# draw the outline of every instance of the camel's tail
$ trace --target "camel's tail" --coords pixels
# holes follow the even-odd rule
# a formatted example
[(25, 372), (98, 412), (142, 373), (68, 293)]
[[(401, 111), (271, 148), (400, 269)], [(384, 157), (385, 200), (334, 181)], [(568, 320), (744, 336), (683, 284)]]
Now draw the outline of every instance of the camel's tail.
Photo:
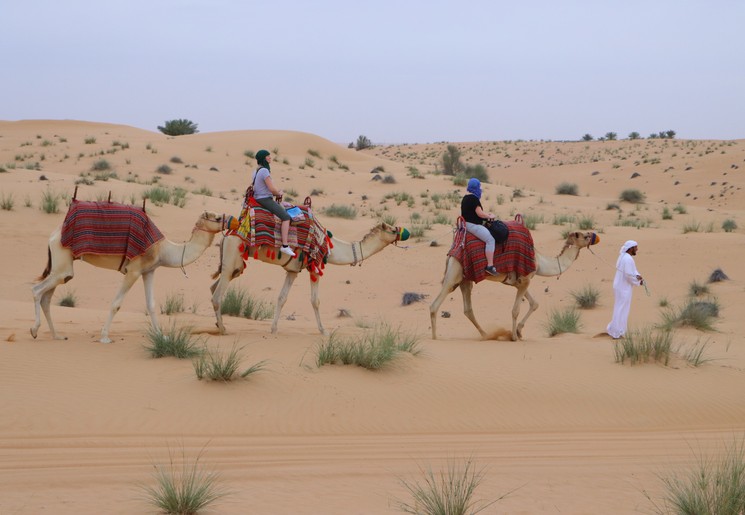
[(51, 270), (52, 263), (51, 260), (51, 250), (49, 246), (48, 249), (48, 261), (46, 267), (41, 275), (35, 280), (38, 282), (46, 278), (50, 274)]

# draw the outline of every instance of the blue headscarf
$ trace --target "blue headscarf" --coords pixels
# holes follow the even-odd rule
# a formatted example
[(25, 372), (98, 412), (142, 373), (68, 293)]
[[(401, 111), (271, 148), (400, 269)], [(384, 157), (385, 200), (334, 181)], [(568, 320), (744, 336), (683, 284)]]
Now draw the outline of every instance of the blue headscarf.
[(472, 178), (468, 180), (467, 191), (475, 196), (480, 199), (482, 194), (481, 185), (480, 181), (476, 178)]

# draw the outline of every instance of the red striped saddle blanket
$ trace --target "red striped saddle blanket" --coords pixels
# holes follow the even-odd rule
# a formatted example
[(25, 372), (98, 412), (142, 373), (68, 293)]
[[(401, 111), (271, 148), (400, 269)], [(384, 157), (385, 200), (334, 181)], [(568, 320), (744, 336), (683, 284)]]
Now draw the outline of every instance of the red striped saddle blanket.
[[(520, 276), (528, 275), (536, 271), (535, 251), (532, 237), (529, 231), (522, 223), (514, 221), (506, 221), (509, 231), (508, 239), (502, 244), (497, 244), (495, 250), (494, 265), (499, 273), (515, 272)], [(477, 283), (485, 279), (487, 274), (484, 270), (486, 266), (485, 243), (466, 231), (465, 223), (459, 221), (455, 233), (453, 243), (447, 255), (459, 260), (463, 268), (464, 279), (473, 281)]]
[[(306, 205), (297, 206), (302, 212), (304, 216), (299, 220), (293, 220), (290, 227), (288, 238), (288, 243), (312, 274), (322, 275), (326, 259), (332, 246), (330, 238), (325, 228), (321, 225)], [(267, 246), (267, 256), (271, 258), (275, 257), (281, 244), (280, 219), (264, 208), (259, 206), (248, 206), (243, 212), (239, 221), (239, 227), (227, 232), (238, 236), (244, 241), (241, 250), (245, 261), (249, 256), (249, 247)], [(258, 254), (254, 254), (253, 258), (258, 258)]]
[(61, 227), (61, 245), (70, 248), (75, 258), (85, 254), (113, 255), (124, 256), (128, 259), (132, 259), (143, 254), (155, 243), (165, 237), (142, 209), (134, 206), (110, 202), (93, 202), (73, 200)]

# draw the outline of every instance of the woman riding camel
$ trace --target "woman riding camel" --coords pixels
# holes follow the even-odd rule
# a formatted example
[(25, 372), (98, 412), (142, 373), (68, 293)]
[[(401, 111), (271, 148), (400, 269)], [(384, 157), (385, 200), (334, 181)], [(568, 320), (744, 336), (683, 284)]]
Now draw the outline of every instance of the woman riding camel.
[(480, 200), (482, 193), (480, 181), (476, 178), (472, 178), (468, 181), (467, 188), (468, 193), (463, 198), (461, 204), (461, 215), (465, 221), (467, 231), (486, 243), (485, 254), (487, 265), (485, 269), (486, 273), (495, 276), (498, 274), (493, 263), (496, 244), (495, 240), (488, 228), (483, 223), (487, 221), (494, 220), (494, 214), (485, 212), (482, 207)]
[(256, 153), (256, 161), (259, 166), (253, 176), (253, 189), (254, 197), (260, 205), (281, 219), (281, 252), (292, 257), (296, 256), (295, 252), (289, 247), (288, 238), (291, 217), (282, 205), (275, 201), (274, 197), (282, 197), (284, 192), (276, 187), (271, 179), (270, 168), (271, 156), (269, 151), (262, 149)]

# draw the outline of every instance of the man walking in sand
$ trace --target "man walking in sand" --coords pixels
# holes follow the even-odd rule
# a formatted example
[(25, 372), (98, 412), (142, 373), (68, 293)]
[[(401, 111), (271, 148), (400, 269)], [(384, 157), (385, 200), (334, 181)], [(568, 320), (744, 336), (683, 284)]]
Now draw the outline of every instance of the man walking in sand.
[(613, 285), (615, 301), (612, 320), (607, 327), (607, 332), (612, 338), (617, 339), (623, 337), (626, 332), (632, 297), (632, 290), (634, 286), (644, 285), (644, 280), (637, 270), (633, 256), (635, 256), (638, 250), (638, 245), (636, 241), (632, 240), (628, 240), (621, 247), (616, 265), (616, 272)]

